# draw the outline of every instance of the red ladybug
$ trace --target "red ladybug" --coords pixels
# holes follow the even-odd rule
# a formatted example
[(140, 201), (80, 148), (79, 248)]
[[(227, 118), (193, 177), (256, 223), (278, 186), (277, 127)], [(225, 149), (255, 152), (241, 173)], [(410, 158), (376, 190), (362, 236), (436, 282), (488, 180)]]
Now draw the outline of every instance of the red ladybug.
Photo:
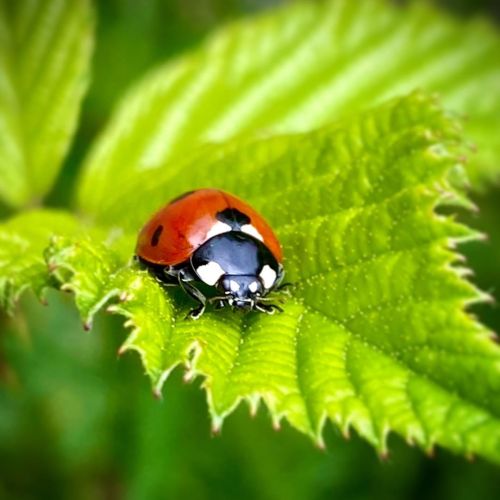
[[(136, 254), (140, 261), (150, 269), (159, 281), (166, 285), (177, 284), (189, 295), (200, 304), (190, 312), (190, 317), (198, 319), (204, 311), (207, 301), (216, 302), (219, 307), (227, 306), (245, 310), (255, 310), (271, 314), (282, 308), (270, 302), (267, 295), (278, 287), (283, 279), (282, 252), (280, 244), (268, 223), (252, 208), (246, 203), (234, 196), (217, 189), (202, 189), (186, 193), (172, 201), (157, 212), (142, 229), (137, 240)], [(195, 284), (205, 284), (216, 294), (209, 299)]]

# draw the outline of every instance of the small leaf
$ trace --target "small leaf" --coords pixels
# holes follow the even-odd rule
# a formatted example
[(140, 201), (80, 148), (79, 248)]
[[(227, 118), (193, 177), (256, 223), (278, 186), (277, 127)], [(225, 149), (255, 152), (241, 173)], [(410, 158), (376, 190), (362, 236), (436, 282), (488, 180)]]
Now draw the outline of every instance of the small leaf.
[(93, 16), (89, 0), (18, 0), (14, 1), (0, 0), (0, 200), (17, 207), (35, 201), (48, 191), (58, 173), (76, 126), (81, 100), (88, 83), (89, 64), (92, 47)]
[(180, 160), (197, 144), (223, 141), (243, 133), (269, 134), (307, 131), (384, 100), (421, 88), (439, 92), (447, 107), (468, 116), (468, 129), (479, 150), (472, 171), (475, 179), (498, 176), (500, 145), (495, 134), (500, 125), (500, 66), (497, 61), (500, 48), (500, 38), (491, 26), (481, 21), (457, 21), (421, 2), (415, 2), (405, 8), (386, 2), (367, 0), (332, 0), (324, 2), (302, 2), (267, 15), (233, 24), (221, 30), (199, 50), (155, 70), (127, 94), (87, 160), (79, 195), (80, 207), (86, 212), (98, 218), (103, 215), (100, 206), (112, 196), (121, 197), (115, 179), (140, 186), (145, 176), (154, 177), (169, 158)]
[(464, 311), (468, 304), (488, 298), (463, 278), (468, 271), (461, 267), (455, 244), (479, 236), (450, 217), (435, 212), (440, 203), (463, 204), (463, 197), (449, 180), (459, 177), (460, 127), (425, 96), (417, 94), (312, 133), (208, 147), (181, 163), (164, 169), (161, 175), (144, 183), (144, 192), (127, 193), (121, 203), (103, 205), (103, 218), (131, 231), (154, 203), (178, 190), (197, 187), (190, 178), (203, 185), (218, 185), (248, 199), (274, 224), (284, 247), (287, 278), (296, 285), (281, 314), (271, 316), (210, 310), (197, 322), (184, 318), (192, 303), (177, 289), (163, 290), (148, 273), (130, 265), (125, 256), (133, 253), (134, 232), (111, 245), (73, 238), (55, 239), (46, 256), (63, 288), (71, 289), (86, 321), (109, 300), (108, 310), (125, 317), (132, 332), (119, 351), (138, 350), (157, 394), (175, 366), (184, 365), (186, 381), (203, 375), (214, 430), (220, 429), (225, 417), (244, 399), (255, 412), (261, 400), (266, 404), (277, 427), (283, 418), (321, 444), (323, 426), (328, 419), (347, 434), (352, 427), (385, 454), (388, 433), (394, 431), (429, 451), (436, 443), (465, 454), (476, 453), (500, 463), (500, 349), (490, 339), (491, 333)]
[(50, 237), (55, 234), (64, 234), (71, 235), (76, 234), (79, 224), (71, 215), (62, 212), (47, 210), (40, 210), (21, 214), (0, 225), (0, 307), (12, 313), (15, 303), (24, 290), (31, 288), (42, 299), (44, 290), (50, 283), (50, 278), (43, 254), (44, 249), (48, 246)]

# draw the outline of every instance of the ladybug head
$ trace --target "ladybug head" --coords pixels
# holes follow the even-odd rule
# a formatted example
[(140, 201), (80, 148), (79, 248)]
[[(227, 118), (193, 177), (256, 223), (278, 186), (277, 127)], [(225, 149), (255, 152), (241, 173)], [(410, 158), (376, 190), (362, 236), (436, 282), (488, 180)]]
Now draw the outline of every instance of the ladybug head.
[(264, 293), (264, 287), (259, 277), (251, 275), (224, 275), (219, 282), (218, 285), (219, 290), (225, 294), (228, 298), (227, 300), (230, 306), (242, 309), (253, 309), (260, 298)]

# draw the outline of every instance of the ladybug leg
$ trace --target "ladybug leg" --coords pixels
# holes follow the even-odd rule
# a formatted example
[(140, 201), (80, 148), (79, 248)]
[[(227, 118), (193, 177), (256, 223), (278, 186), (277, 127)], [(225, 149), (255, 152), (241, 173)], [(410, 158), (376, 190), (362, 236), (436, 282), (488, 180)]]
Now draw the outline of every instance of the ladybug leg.
[(218, 309), (223, 309), (227, 303), (228, 302), (222, 301), (224, 300), (220, 300), (216, 303), (215, 308)]
[(221, 309), (225, 307), (229, 298), (226, 296), (216, 296), (208, 299), (209, 304), (210, 303), (215, 303), (215, 308), (217, 309)]
[(274, 314), (276, 311), (281, 312), (283, 312), (283, 309), (279, 306), (275, 304), (265, 304), (260, 302), (255, 304), (255, 309), (261, 312), (262, 312), (266, 313), (270, 315)]
[(209, 298), (207, 301), (211, 303), (219, 301), (222, 302), (227, 302), (228, 300), (228, 296), (216, 296)]
[(187, 295), (188, 295), (192, 298), (199, 303), (199, 306), (194, 308), (188, 313), (187, 317), (194, 319), (199, 319), (203, 313), (205, 309), (207, 300), (204, 294), (194, 286), (184, 279), (184, 275), (181, 270), (178, 274), (178, 283)]
[[(260, 297), (259, 300), (259, 304), (268, 304), (273, 305), (271, 304), (275, 301), (281, 304), (287, 301), (285, 299), (282, 295), (285, 295), (290, 296), (290, 294), (288, 293), (283, 293), (285, 294), (278, 295), (274, 295), (271, 297)], [(277, 293), (280, 290), (276, 290)]]
[(158, 283), (162, 286), (162, 288), (166, 289), (170, 287), (178, 286), (178, 282), (177, 279), (173, 278), (172, 276), (168, 275), (167, 276), (166, 273), (161, 276), (159, 276), (155, 275), (155, 278)]
[(294, 287), (294, 284), (289, 282), (287, 282), (279, 285), (276, 289), (277, 292), (281, 292), (286, 295), (289, 296), (291, 295), (291, 291), (290, 289)]
[(159, 266), (155, 267), (150, 266), (148, 270), (158, 284), (165, 290), (169, 287), (178, 285), (177, 279), (168, 274), (168, 268)]

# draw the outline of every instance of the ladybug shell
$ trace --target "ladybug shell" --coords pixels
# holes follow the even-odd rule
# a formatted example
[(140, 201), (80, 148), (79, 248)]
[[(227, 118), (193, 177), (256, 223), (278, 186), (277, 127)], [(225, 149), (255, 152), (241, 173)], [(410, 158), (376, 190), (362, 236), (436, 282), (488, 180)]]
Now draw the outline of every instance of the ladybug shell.
[(247, 233), (261, 240), (271, 252), (280, 264), (282, 260), (282, 251), (278, 240), (268, 223), (252, 208), (246, 203), (233, 195), (214, 189), (202, 189), (189, 192), (175, 199), (161, 209), (148, 221), (139, 234), (136, 250), (136, 254), (142, 259), (153, 264), (173, 266), (180, 264), (188, 260), (196, 249), (215, 235), (234, 230)]

